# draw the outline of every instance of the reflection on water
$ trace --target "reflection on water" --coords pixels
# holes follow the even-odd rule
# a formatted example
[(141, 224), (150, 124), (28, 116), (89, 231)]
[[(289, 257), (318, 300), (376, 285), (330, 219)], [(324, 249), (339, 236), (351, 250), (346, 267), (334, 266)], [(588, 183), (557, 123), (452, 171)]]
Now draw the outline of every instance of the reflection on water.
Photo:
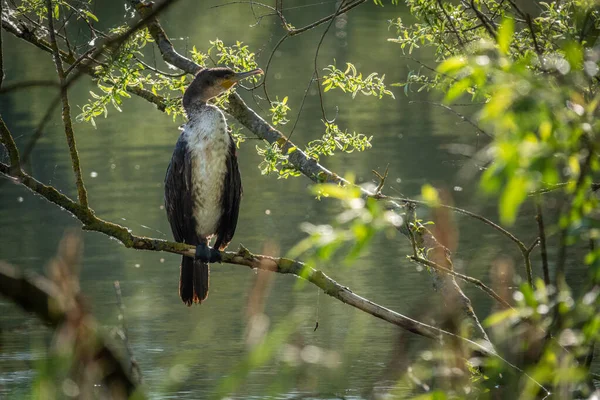
[[(395, 385), (388, 369), (400, 347), (413, 349), (404, 355), (413, 358), (422, 339), (409, 335), (410, 347), (399, 345), (408, 338), (394, 327), (352, 309), (288, 275), (261, 278), (261, 274), (237, 266), (213, 265), (210, 298), (203, 306), (187, 308), (181, 304), (177, 294), (179, 255), (130, 250), (98, 233), (85, 233), (85, 256), (81, 283), (95, 314), (108, 331), (119, 326), (113, 281), (120, 280), (131, 342), (150, 392), (158, 398), (203, 398), (230, 385), (239, 385), (238, 398), (263, 398), (268, 394), (284, 399), (314, 393), (316, 397), (365, 398), (372, 390)], [(461, 143), (477, 147), (476, 132), (453, 115), (428, 103), (411, 104), (402, 91), (395, 87), (396, 99), (350, 98), (337, 92), (325, 98), (328, 117), (336, 115), (339, 126), (374, 136), (372, 151), (324, 159), (324, 165), (342, 175), (353, 171), (361, 182), (372, 181), (372, 171), (390, 169), (389, 195), (417, 196), (422, 183), (429, 182), (447, 189), (459, 205), (495, 218), (494, 204), (473, 197), (473, 183), (459, 178), (459, 171), (469, 160), (444, 150), (450, 144)], [(121, 113), (109, 109), (110, 119), (98, 119), (98, 129), (79, 123), (75, 127), (91, 205), (99, 216), (130, 227), (135, 234), (172, 239), (162, 204), (164, 173), (179, 131), (178, 124), (140, 99), (127, 100)], [(331, 201), (316, 201), (308, 192), (306, 178), (282, 180), (260, 175), (254, 139), (243, 144), (239, 154), (245, 192), (238, 227), (231, 249), (242, 243), (253, 251), (283, 254), (303, 236), (298, 227), (301, 222), (326, 223), (333, 218), (337, 206)], [(392, 309), (418, 318), (437, 301), (427, 274), (404, 260), (410, 248), (404, 237), (390, 238), (377, 237), (371, 252), (349, 268), (332, 263), (317, 266), (357, 293)], [(39, 271), (53, 254), (65, 227), (79, 225), (72, 217), (24, 189), (4, 182), (0, 188), (1, 258), (23, 268)], [(387, 20), (407, 13), (403, 7), (374, 7), (370, 2), (335, 24), (320, 50), (320, 65), (353, 61), (361, 71), (386, 73), (386, 83), (401, 81), (414, 68), (395, 45), (387, 42)], [(238, 4), (212, 9), (205, 3), (200, 6), (187, 2), (175, 7), (162, 20), (178, 49), (208, 48), (208, 40), (218, 37), (228, 43), (241, 39), (257, 51), (262, 66), (282, 32), (275, 19), (263, 18), (257, 25), (248, 6)], [(9, 304), (3, 303), (1, 322), (0, 392), (27, 395), (35, 375), (35, 366), (49, 340), (46, 330)], [(314, 51), (323, 29), (316, 29), (284, 43), (274, 56), (269, 83), (271, 96), (288, 97), (295, 114), (312, 74)], [(465, 272), (489, 283), (488, 267), (501, 254), (519, 260), (516, 250), (496, 233), (456, 216), (460, 237), (454, 264)], [(75, 197), (70, 164), (57, 112), (31, 159), (31, 171), (37, 178)], [(27, 142), (50, 101), (51, 90), (33, 89), (0, 98), (2, 114), (20, 146)], [(6, 35), (7, 81), (48, 78), (54, 70), (50, 58)], [(243, 380), (243, 362), (252, 350), (245, 344), (253, 328), (267, 330), (283, 343), (268, 360)], [(292, 140), (303, 145), (323, 132), (317, 91), (312, 87)], [(290, 2), (289, 22), (297, 27), (334, 11), (334, 2), (310, 8), (300, 1)], [(261, 279), (269, 280), (258, 296), (264, 314), (257, 328), (249, 308), (253, 290)], [(478, 312), (485, 316), (492, 304), (480, 290), (464, 287)], [(91, 85), (85, 78), (70, 91), (73, 108), (86, 102)], [(103, 7), (97, 14), (108, 27), (122, 16), (120, 1), (113, 7)], [(427, 100), (427, 94), (412, 93), (410, 99)], [(535, 237), (524, 225), (521, 229), (527, 238)], [(250, 105), (259, 109), (247, 93), (243, 93)], [(318, 315), (319, 328), (313, 332)]]

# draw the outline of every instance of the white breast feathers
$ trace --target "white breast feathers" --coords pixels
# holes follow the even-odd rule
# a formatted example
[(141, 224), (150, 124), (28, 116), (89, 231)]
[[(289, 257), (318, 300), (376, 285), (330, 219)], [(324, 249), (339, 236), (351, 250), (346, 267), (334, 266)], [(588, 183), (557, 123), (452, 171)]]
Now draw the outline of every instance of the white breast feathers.
[(211, 105), (205, 105), (192, 115), (185, 126), (183, 134), (187, 143), (189, 153), (191, 157), (192, 172), (192, 189), (194, 205), (194, 215), (196, 222), (196, 231), (199, 236), (209, 238), (216, 233), (222, 213), (222, 196), (224, 189), (223, 183), (227, 172), (227, 166), (226, 162), (230, 143), (225, 117), (219, 109)]

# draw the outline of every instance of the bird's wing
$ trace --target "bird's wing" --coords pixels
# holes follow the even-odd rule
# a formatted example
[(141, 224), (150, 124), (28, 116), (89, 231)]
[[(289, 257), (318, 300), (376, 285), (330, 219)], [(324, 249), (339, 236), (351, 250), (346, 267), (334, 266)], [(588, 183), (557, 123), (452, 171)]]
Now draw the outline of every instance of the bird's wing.
[(191, 172), (192, 168), (190, 154), (187, 149), (186, 142), (181, 135), (178, 140), (170, 163), (168, 167), (165, 179), (165, 206), (168, 218), (174, 237), (177, 242), (182, 242), (194, 245), (198, 245), (198, 240), (195, 227), (195, 219), (193, 215), (193, 206)]
[(223, 213), (219, 224), (216, 241), (214, 247), (220, 250), (224, 249), (231, 241), (235, 232), (237, 223), (242, 192), (241, 178), (237, 162), (236, 145), (230, 135), (230, 142), (228, 155), (226, 160), (227, 166), (227, 172), (225, 177), (224, 188), (222, 198), (222, 205)]

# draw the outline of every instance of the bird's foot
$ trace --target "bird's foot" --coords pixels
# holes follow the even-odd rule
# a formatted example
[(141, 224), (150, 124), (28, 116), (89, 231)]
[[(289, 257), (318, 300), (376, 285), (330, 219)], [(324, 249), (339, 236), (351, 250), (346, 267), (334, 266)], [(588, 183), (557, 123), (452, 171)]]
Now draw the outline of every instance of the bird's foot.
[(213, 263), (221, 261), (221, 257), (220, 253), (217, 249), (210, 247), (207, 244), (203, 243), (196, 246), (195, 259), (201, 261), (205, 263)]

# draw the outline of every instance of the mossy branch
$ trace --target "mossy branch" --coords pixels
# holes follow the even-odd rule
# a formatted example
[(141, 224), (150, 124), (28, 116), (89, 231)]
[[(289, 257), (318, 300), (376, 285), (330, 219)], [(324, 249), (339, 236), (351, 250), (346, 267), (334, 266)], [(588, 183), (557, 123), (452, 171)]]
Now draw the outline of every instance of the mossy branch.
[[(221, 251), (222, 262), (230, 264), (246, 266), (254, 269), (258, 269), (285, 274), (292, 274), (307, 280), (320, 288), (327, 294), (347, 304), (409, 331), (428, 338), (440, 339), (442, 335), (457, 336), (440, 329), (417, 321), (379, 305), (354, 293), (348, 288), (336, 282), (321, 271), (308, 267), (301, 262), (285, 258), (278, 258), (255, 254), (241, 246), (238, 252)], [(164, 240), (134, 235), (125, 227), (99, 218), (82, 206), (67, 196), (57, 191), (54, 187), (45, 185), (24, 172), (19, 176), (13, 176), (8, 165), (0, 163), (0, 173), (12, 178), (49, 201), (63, 208), (68, 211), (83, 223), (83, 229), (103, 233), (118, 240), (127, 247), (139, 250), (164, 251), (194, 258), (195, 252), (195, 247), (181, 243), (177, 243)], [(462, 337), (483, 351), (487, 350)]]

